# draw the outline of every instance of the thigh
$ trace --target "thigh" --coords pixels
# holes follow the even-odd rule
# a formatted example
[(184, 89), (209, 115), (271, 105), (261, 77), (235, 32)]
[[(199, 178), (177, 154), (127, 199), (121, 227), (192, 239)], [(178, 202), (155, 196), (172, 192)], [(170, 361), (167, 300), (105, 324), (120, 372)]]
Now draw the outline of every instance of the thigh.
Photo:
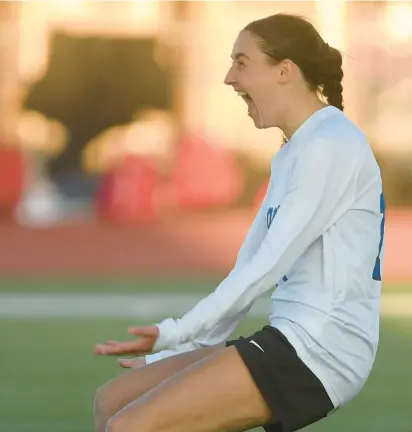
[(161, 382), (190, 365), (209, 356), (225, 347), (225, 344), (200, 349), (185, 353), (180, 354), (158, 361), (137, 369), (132, 369), (125, 373), (111, 380), (98, 390), (97, 395), (98, 403), (103, 409), (109, 417), (130, 403), (161, 383)]
[(237, 431), (246, 430), (273, 421), (272, 414), (235, 347), (228, 347), (210, 356), (187, 367), (120, 411), (110, 420), (107, 430), (111, 432), (126, 432), (136, 430), (143, 432), (198, 432)]

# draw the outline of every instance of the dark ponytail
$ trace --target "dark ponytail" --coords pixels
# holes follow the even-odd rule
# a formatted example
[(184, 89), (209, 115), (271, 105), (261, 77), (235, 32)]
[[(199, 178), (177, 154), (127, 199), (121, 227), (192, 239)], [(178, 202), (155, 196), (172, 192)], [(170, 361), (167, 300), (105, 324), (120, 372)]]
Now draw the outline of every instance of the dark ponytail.
[(313, 25), (301, 17), (287, 14), (277, 14), (250, 23), (243, 29), (253, 33), (260, 39), (263, 52), (275, 63), (288, 59), (292, 60), (301, 70), (311, 90), (320, 92), (326, 99), (328, 103), (343, 111), (342, 82), (343, 77), (342, 62), (342, 56), (339, 51), (325, 43)]
[(334, 106), (343, 111), (343, 98), (342, 93), (343, 89), (342, 82), (343, 77), (342, 62), (342, 56), (340, 52), (334, 48), (330, 47), (326, 43), (325, 50), (324, 71), (321, 85), (322, 87), (322, 93), (326, 98), (329, 104)]

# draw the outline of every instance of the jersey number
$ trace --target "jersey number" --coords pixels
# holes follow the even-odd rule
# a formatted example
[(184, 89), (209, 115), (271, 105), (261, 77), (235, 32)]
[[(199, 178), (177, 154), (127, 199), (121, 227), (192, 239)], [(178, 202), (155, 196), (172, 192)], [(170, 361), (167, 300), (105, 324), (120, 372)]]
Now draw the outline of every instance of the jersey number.
[(381, 273), (381, 253), (384, 239), (385, 229), (385, 202), (383, 192), (380, 197), (380, 211), (382, 215), (382, 218), (380, 230), (380, 236), (379, 251), (373, 272), (373, 279), (377, 281), (381, 281), (382, 280)]

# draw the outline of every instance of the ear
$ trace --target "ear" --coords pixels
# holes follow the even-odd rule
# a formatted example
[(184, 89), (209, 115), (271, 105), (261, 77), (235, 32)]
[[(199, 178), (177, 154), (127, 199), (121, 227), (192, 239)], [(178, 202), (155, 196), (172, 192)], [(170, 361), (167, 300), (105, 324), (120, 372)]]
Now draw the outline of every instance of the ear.
[(293, 72), (293, 67), (294, 65), (292, 61), (288, 59), (284, 59), (279, 65), (279, 83), (282, 84), (287, 84), (291, 79)]

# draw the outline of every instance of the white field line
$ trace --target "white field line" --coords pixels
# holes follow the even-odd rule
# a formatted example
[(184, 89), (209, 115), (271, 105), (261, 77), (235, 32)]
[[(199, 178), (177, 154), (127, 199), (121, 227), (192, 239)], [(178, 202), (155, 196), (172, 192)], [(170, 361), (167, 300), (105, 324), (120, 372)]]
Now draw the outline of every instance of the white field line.
[[(48, 293), (22, 294), (10, 294), (0, 293), (0, 318), (130, 318), (148, 320), (161, 317), (180, 316), (198, 302), (202, 297), (202, 295), (178, 293), (174, 294), (154, 293), (124, 294), (94, 294), (76, 293), (52, 294)], [(383, 295), (381, 305), (381, 312), (382, 316), (405, 317), (412, 317), (412, 293), (392, 293)], [(270, 303), (270, 298), (263, 298), (256, 301), (248, 316), (261, 318), (269, 315)]]

